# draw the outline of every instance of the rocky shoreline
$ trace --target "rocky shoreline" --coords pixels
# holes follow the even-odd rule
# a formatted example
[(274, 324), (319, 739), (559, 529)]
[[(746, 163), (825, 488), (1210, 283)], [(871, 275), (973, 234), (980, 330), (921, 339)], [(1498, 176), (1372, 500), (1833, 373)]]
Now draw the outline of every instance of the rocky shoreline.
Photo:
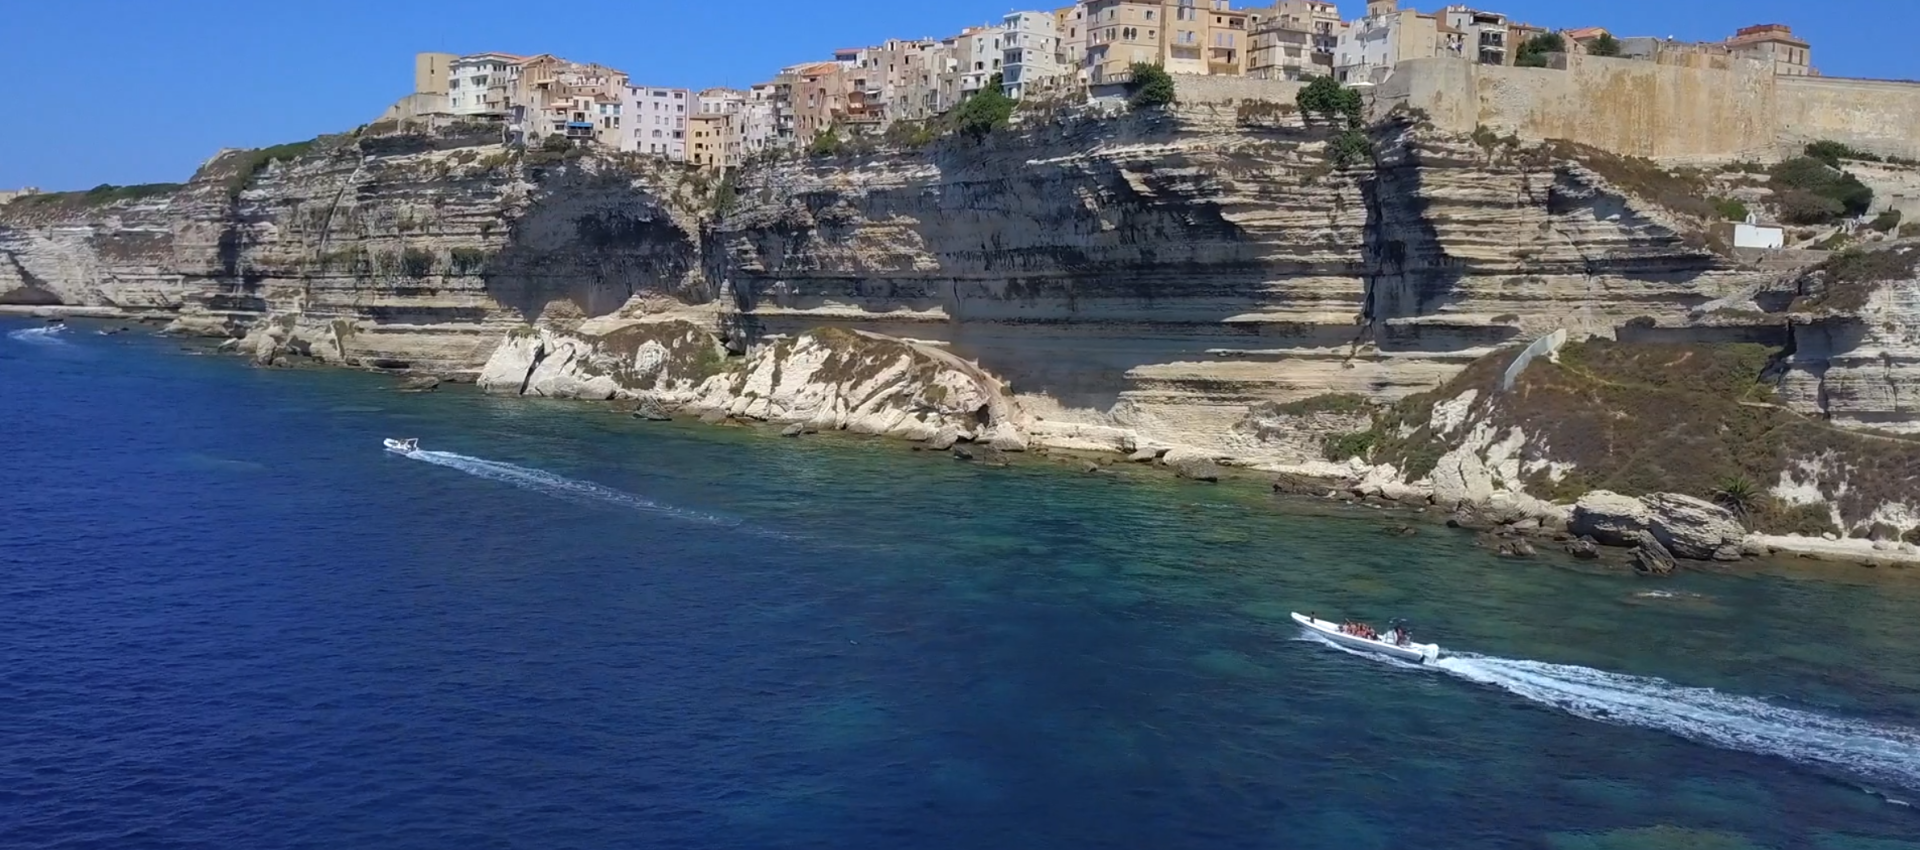
[[(1276, 495), (1397, 509), (1476, 535), (1481, 546), (1504, 557), (1524, 558), (1552, 550), (1583, 560), (1620, 560), (1642, 575), (1669, 576), (1688, 564), (1729, 563), (1778, 555), (1895, 568), (1920, 567), (1920, 548), (1906, 542), (1748, 532), (1734, 512), (1702, 499), (1664, 492), (1639, 498), (1592, 490), (1570, 505), (1504, 492), (1487, 499), (1448, 501), (1431, 486), (1405, 484), (1390, 467), (1320, 462), (1293, 466), (1263, 466), (1184, 447), (1110, 445), (1106, 441), (1028, 432), (996, 379), (945, 352), (873, 334), (847, 333), (771, 346), (700, 381), (675, 377), (674, 369), (696, 365), (713, 340), (674, 319), (659, 319), (628, 343), (655, 347), (654, 373), (613, 376), (590, 348), (568, 348), (594, 331), (634, 334), (633, 322), (588, 323), (568, 334), (531, 328), (512, 332), (477, 376), (390, 370), (402, 392), (430, 392), (444, 382), (477, 384), (483, 392), (608, 401), (636, 419), (764, 426), (793, 438), (828, 432), (883, 438), (986, 466), (1008, 466), (1024, 455), (1097, 474), (1117, 468), (1150, 469), (1193, 482), (1245, 481), (1269, 487)], [(168, 324), (159, 333), (194, 337), (162, 313), (104, 308), (0, 307), (0, 314), (50, 318)], [(246, 355), (261, 367), (330, 366), (325, 360), (286, 356), (268, 328), (214, 344), (219, 353)], [(623, 386), (652, 379), (648, 393), (626, 392)], [(1413, 525), (1389, 525), (1387, 529), (1418, 533)]]

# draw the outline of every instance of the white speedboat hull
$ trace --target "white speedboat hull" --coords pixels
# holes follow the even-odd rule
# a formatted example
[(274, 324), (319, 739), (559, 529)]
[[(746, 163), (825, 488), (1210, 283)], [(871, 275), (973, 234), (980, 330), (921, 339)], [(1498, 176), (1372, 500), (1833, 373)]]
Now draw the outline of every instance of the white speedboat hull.
[(401, 440), (388, 438), (383, 441), (386, 448), (390, 451), (403, 454), (407, 454), (418, 450), (418, 439)]
[(1380, 640), (1374, 640), (1342, 632), (1339, 624), (1315, 619), (1295, 612), (1291, 617), (1299, 624), (1315, 634), (1341, 646), (1382, 655), (1411, 663), (1422, 664), (1438, 659), (1440, 655), (1440, 648), (1434, 644), (1410, 643), (1404, 646)]

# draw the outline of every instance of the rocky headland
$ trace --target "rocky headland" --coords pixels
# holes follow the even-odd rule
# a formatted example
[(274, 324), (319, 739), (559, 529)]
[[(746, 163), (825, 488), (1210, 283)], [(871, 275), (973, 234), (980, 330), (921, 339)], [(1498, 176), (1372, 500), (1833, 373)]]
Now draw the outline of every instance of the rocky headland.
[(1438, 507), (1497, 533), (1557, 534), (1568, 547), (1627, 546), (1647, 572), (1667, 572), (1675, 559), (1725, 559), (1809, 540), (1836, 554), (1920, 561), (1920, 406), (1920, 287), (1912, 247), (1891, 231), (1866, 250), (1735, 258), (1698, 205), (1673, 200), (1712, 189), (1765, 202), (1769, 190), (1745, 171), (1681, 174), (1577, 146), (1441, 133), (1410, 112), (1370, 127), (1371, 159), (1342, 165), (1329, 148), (1336, 134), (1279, 105), (1249, 101), (1123, 114), (1037, 113), (992, 136), (761, 161), (726, 177), (628, 156), (507, 149), (487, 127), (364, 130), (273, 150), (221, 152), (183, 185), (36, 197), (0, 206), (0, 310), (106, 314), (165, 323), (172, 332), (215, 337), (264, 365), (308, 361), (478, 383), (490, 393), (629, 401), (647, 414), (752, 420), (1010, 452), (1056, 449), (1109, 452), (1193, 471), (1224, 465), (1278, 476), (1286, 488)]

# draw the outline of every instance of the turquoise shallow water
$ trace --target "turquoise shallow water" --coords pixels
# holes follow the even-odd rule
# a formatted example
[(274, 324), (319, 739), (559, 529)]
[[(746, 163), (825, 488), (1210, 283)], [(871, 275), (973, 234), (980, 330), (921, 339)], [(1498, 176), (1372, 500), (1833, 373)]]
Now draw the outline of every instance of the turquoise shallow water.
[[(368, 374), (262, 371), (150, 337), (22, 334), (28, 323), (0, 324), (0, 429), (13, 448), (0, 472), (0, 847), (1200, 847), (1253, 848), (1920, 847), (1920, 816), (1890, 799), (1920, 798), (1920, 579), (1850, 567), (1810, 574), (1768, 568), (1651, 583), (1558, 561), (1501, 562), (1437, 527), (1410, 541), (1385, 535), (1374, 510), (1276, 504), (1260, 492), (1139, 477), (1081, 476), (1044, 463), (992, 471), (874, 441), (783, 440), (745, 431), (632, 422), (594, 406), (488, 398), (464, 390), (409, 397)], [(1287, 613), (1409, 618), (1458, 656), (1434, 670), (1394, 666), (1302, 640)], [(411, 459), (378, 450), (386, 435), (420, 436), (429, 452)]]

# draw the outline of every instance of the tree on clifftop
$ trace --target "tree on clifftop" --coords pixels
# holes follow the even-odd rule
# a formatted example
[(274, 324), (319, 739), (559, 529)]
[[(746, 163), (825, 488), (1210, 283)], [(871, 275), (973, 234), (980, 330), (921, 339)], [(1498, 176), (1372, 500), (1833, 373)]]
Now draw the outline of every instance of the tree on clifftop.
[(1603, 57), (1617, 57), (1621, 55), (1622, 49), (1620, 42), (1609, 33), (1603, 33), (1587, 46), (1587, 53), (1592, 56)]
[(1004, 93), (1003, 75), (996, 73), (990, 77), (986, 86), (962, 103), (955, 114), (955, 127), (962, 133), (979, 138), (1007, 125), (1014, 111), (1015, 101)]
[(1565, 40), (1559, 33), (1546, 33), (1529, 39), (1520, 45), (1516, 54), (1515, 66), (1544, 68), (1548, 66), (1548, 54), (1567, 52)]
[(1175, 84), (1171, 77), (1160, 65), (1136, 62), (1131, 67), (1132, 77), (1128, 87), (1130, 92), (1129, 105), (1136, 110), (1167, 105), (1175, 100)]
[(1343, 117), (1348, 129), (1356, 128), (1362, 123), (1363, 101), (1358, 91), (1344, 86), (1330, 76), (1314, 77), (1295, 97), (1302, 113), (1308, 117), (1319, 116), (1330, 124)]

